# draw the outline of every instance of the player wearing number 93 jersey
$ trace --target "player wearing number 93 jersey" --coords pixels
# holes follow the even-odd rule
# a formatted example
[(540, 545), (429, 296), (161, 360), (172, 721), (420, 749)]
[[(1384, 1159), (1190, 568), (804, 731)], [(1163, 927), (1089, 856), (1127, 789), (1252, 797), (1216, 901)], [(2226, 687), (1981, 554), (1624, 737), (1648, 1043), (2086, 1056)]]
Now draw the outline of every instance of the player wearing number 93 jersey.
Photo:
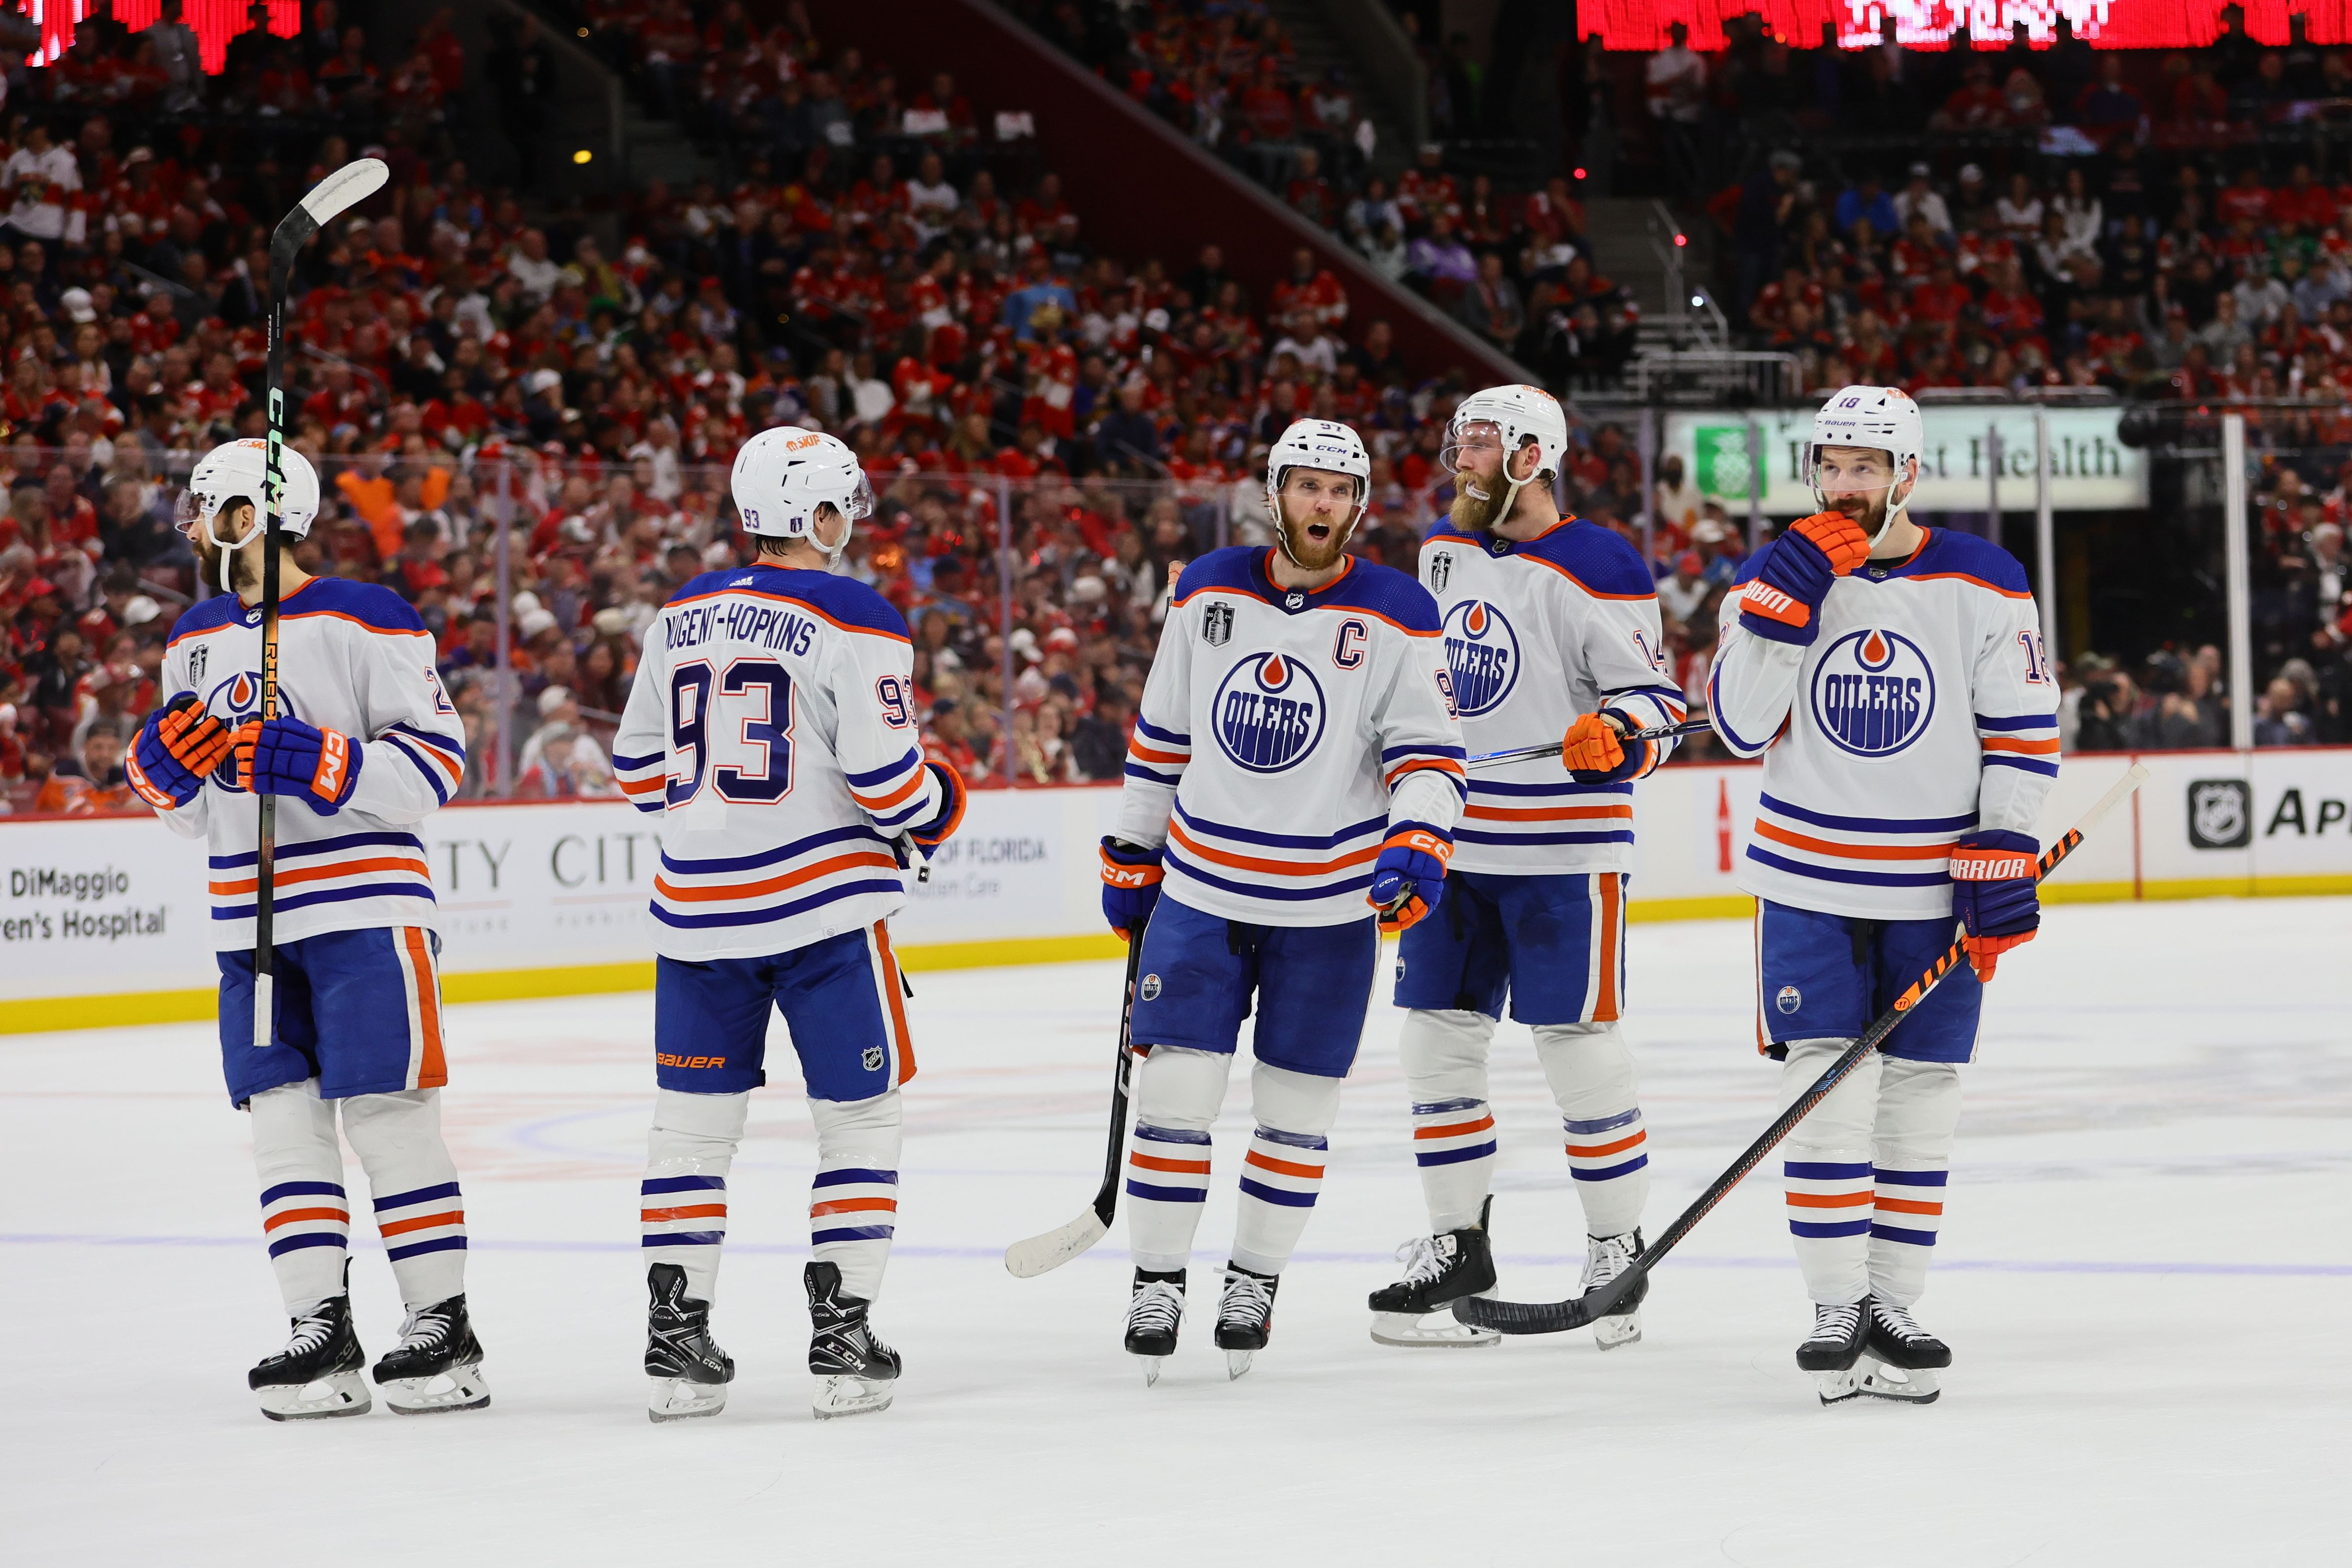
[(829, 571), (874, 498), (852, 452), (833, 436), (785, 426), (759, 433), (740, 452), (731, 478), (734, 502), (759, 550), (752, 566), (703, 574), (682, 586), (651, 623), (612, 760), (624, 790), (639, 810), (659, 817), (662, 849), (650, 911), (656, 951), (656, 1102), (640, 1218), (653, 1300), (646, 1361), (654, 1420), (716, 1414), (733, 1367), (709, 1335), (709, 1315), (727, 1216), (727, 1176), (763, 1064), (771, 1007), (785, 1017), (816, 1123), (819, 1157), (809, 1217), (815, 1260), (807, 1269), (819, 1416), (858, 1414), (887, 1406), (898, 1359), (866, 1326), (894, 1234), (901, 1116), (898, 1088), (916, 1069), (887, 920), (903, 903), (907, 850), (927, 856), (961, 821), (965, 789), (951, 767), (922, 760), (911, 686), (911, 643), (902, 617), (867, 586)]

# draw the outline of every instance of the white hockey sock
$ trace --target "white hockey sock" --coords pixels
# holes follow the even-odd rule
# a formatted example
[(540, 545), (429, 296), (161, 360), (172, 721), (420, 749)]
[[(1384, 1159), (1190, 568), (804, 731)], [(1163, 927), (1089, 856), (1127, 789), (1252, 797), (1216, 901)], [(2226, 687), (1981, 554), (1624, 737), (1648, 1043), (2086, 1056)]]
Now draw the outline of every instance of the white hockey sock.
[(1533, 1030), (1538, 1057), (1563, 1117), (1566, 1152), (1591, 1236), (1616, 1236), (1639, 1227), (1650, 1186), (1645, 1128), (1639, 1106), (1637, 1076), (1632, 1056), (1616, 1022), (1540, 1025)]
[(1336, 1119), (1343, 1081), (1282, 1069), (1261, 1062), (1252, 1071), (1253, 1107), (1257, 1122), (1242, 1175), (1232, 1261), (1259, 1273), (1278, 1274), (1286, 1267), (1317, 1201), (1328, 1154), (1328, 1131)]
[(349, 1209), (333, 1105), (320, 1099), (316, 1080), (264, 1092), (248, 1101), (264, 1232), (272, 1266), (289, 1315), (298, 1317), (321, 1301), (343, 1293), (348, 1244)]
[(686, 1298), (708, 1302), (715, 1298), (715, 1282), (727, 1228), (728, 1176), (745, 1127), (750, 1093), (702, 1094), (664, 1089), (657, 1091), (645, 1175), (641, 1182), (641, 1244), (646, 1266), (666, 1262), (679, 1265), (687, 1275)]
[(1400, 1058), (1411, 1093), (1414, 1154), (1433, 1233), (1440, 1234), (1475, 1224), (1490, 1186), (1497, 1148), (1488, 1098), (1487, 1055), (1496, 1021), (1475, 1010), (1409, 1010), (1400, 1033)]
[(368, 1176), (374, 1213), (404, 1306), (415, 1310), (463, 1292), (467, 1243), (463, 1201), (455, 1166), (441, 1134), (437, 1088), (351, 1097), (341, 1102), (344, 1132)]
[(1959, 1077), (1957, 1064), (1887, 1059), (1883, 1069), (1874, 1129), (1874, 1214), (1868, 1248), (1868, 1273), (1872, 1294), (1906, 1310), (1922, 1296), (1943, 1213), (1946, 1185), (1960, 1106)]
[(818, 1168), (813, 1180), (810, 1211), (811, 1241), (815, 1260), (835, 1263), (841, 1270), (843, 1294), (870, 1301), (877, 1301), (895, 1230), (902, 1127), (900, 1093), (895, 1089), (866, 1100), (848, 1103), (812, 1100), (810, 1105), (817, 1134)]
[[(1873, 1197), (1872, 1136), (1883, 1057), (1869, 1055), (1793, 1130), (1783, 1150), (1788, 1218), (1794, 1249), (1813, 1302), (1846, 1306), (1859, 1302), (1868, 1291), (1867, 1260)], [(1778, 1103), (1785, 1111), (1853, 1041), (1830, 1039), (1796, 1041), (1788, 1045)]]
[(1153, 1046), (1134, 1074), (1135, 1119), (1126, 1178), (1131, 1256), (1136, 1268), (1166, 1272), (1187, 1268), (1212, 1170), (1209, 1129), (1221, 1105), (1232, 1061), (1231, 1055), (1179, 1047)]

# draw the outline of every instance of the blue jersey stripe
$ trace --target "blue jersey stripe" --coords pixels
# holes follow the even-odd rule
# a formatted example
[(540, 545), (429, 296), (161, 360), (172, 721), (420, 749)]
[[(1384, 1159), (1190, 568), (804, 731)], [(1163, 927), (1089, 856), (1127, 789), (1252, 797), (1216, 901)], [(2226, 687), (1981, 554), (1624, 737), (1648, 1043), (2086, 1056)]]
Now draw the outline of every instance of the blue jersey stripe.
[(1905, 1170), (1874, 1167), (1874, 1176), (1877, 1183), (1890, 1185), (1931, 1186), (1941, 1187), (1948, 1185), (1948, 1172), (1945, 1170)]
[(1825, 1181), (1855, 1180), (1871, 1176), (1873, 1167), (1866, 1163), (1791, 1161), (1784, 1161), (1784, 1177), (1789, 1179)]
[[(418, 883), (401, 882), (395, 883), (370, 883), (346, 887), (277, 896), (273, 902), (274, 912), (282, 913), (312, 905), (378, 897), (421, 899), (428, 904), (437, 902), (431, 885)], [(216, 906), (211, 914), (215, 920), (231, 921), (255, 918), (257, 905), (247, 904), (239, 905)]]
[(2032, 715), (1996, 716), (1980, 714), (1973, 715), (1974, 723), (1979, 729), (1995, 731), (2014, 731), (2050, 728), (2056, 729), (2058, 722), (2056, 714)]
[(918, 750), (911, 747), (897, 760), (881, 768), (863, 772), (845, 772), (845, 780), (854, 789), (871, 789), (877, 786), (902, 776), (919, 760)]
[(848, 1185), (881, 1185), (897, 1186), (898, 1171), (865, 1167), (842, 1167), (818, 1172), (812, 1181), (812, 1187)]
[(858, 1241), (891, 1239), (895, 1228), (887, 1225), (867, 1225), (864, 1226), (839, 1228), (813, 1232), (811, 1239), (814, 1246)]
[(1139, 716), (1136, 726), (1137, 733), (1160, 744), (1181, 747), (1189, 748), (1192, 745), (1191, 736), (1163, 729)]
[[(424, 852), (423, 841), (412, 833), (397, 831), (369, 831), (278, 845), (273, 859), (280, 862), (365, 847), (383, 846), (404, 846), (413, 849), (421, 856)], [(207, 862), (213, 870), (225, 870), (255, 865), (258, 858), (254, 851), (240, 853), (211, 856)]]
[(1633, 791), (1632, 782), (1590, 785), (1566, 781), (1555, 783), (1510, 783), (1473, 779), (1467, 787), (1472, 794), (1513, 797), (1551, 798), (1575, 796), (1631, 796)]
[(348, 1244), (343, 1233), (338, 1232), (315, 1232), (294, 1235), (272, 1241), (268, 1245), (268, 1256), (275, 1258), (288, 1252), (310, 1248), (325, 1246), (346, 1248)]
[(1275, 847), (1320, 850), (1336, 848), (1350, 841), (1386, 829), (1386, 816), (1373, 818), (1324, 836), (1277, 834), (1224, 825), (1194, 816), (1180, 800), (1173, 805), (1174, 814), (1189, 827), (1211, 835), (1243, 842)]
[(1475, 1145), (1435, 1153), (1416, 1152), (1416, 1165), (1424, 1167), (1436, 1166), (1464, 1162), (1494, 1155), (1496, 1151), (1497, 1144), (1490, 1140)]
[(726, 1190), (726, 1178), (709, 1176), (685, 1176), (673, 1177), (650, 1178), (641, 1181), (641, 1196), (655, 1196), (692, 1191)]
[(1865, 1235), (1871, 1230), (1871, 1223), (1868, 1219), (1833, 1222), (1811, 1222), (1791, 1220), (1788, 1223), (1791, 1234), (1799, 1238), (1822, 1239)]
[(1605, 1181), (1629, 1175), (1645, 1167), (1648, 1162), (1647, 1156), (1644, 1153), (1619, 1165), (1591, 1170), (1572, 1167), (1570, 1174), (1575, 1180), (1590, 1182)]
[(2058, 777), (2059, 768), (2055, 762), (1995, 753), (1985, 755), (1982, 759), (1984, 765), (2008, 767), (2052, 778)]
[(1144, 1183), (1131, 1177), (1125, 1183), (1125, 1192), (1130, 1197), (1156, 1201), (1205, 1203), (1205, 1189), (1167, 1186)]
[(1124, 771), (1128, 777), (1142, 779), (1148, 782), (1174, 786), (1180, 783), (1181, 776), (1178, 773), (1158, 771), (1130, 760), (1125, 765)]
[(380, 1214), (389, 1210), (440, 1199), (459, 1197), (461, 1194), (460, 1185), (456, 1180), (374, 1199), (373, 1205), (374, 1211)]
[(1956, 832), (1976, 828), (1979, 820), (1974, 813), (1931, 819), (1908, 819), (1851, 817), (1815, 811), (1782, 801), (1767, 793), (1759, 796), (1762, 808), (1813, 825), (1849, 831), (1905, 833)]
[(386, 733), (396, 732), (413, 738), (435, 749), (449, 754), (461, 764), (467, 754), (461, 737), (454, 737), (402, 722), (394, 722), (387, 727)]
[(1884, 1239), (1923, 1247), (1934, 1247), (1937, 1239), (1937, 1232), (1898, 1228), (1881, 1222), (1872, 1222), (1869, 1233), (1874, 1239)]
[(1311, 1207), (1315, 1206), (1317, 1195), (1313, 1192), (1300, 1192), (1271, 1186), (1244, 1176), (1237, 1184), (1242, 1194), (1277, 1206), (1292, 1207)]
[(405, 740), (387, 736), (381, 743), (404, 757), (419, 771), (436, 795), (437, 804), (446, 805), (449, 797), (447, 789), (443, 780), (446, 776), (441, 769), (418, 754), (414, 746)]
[(1503, 845), (1567, 845), (1634, 841), (1634, 834), (1630, 831), (1554, 833), (1517, 833), (1460, 828), (1454, 836), (1462, 842)]
[(1772, 868), (1813, 879), (1855, 885), (1902, 888), (1948, 886), (1950, 878), (1944, 873), (1876, 873), (1812, 865), (1789, 860), (1751, 843), (1746, 852), (1748, 858)]
[(263, 1190), (259, 1197), (259, 1203), (265, 1207), (284, 1197), (301, 1196), (333, 1197), (341, 1199), (346, 1197), (345, 1187), (338, 1184), (317, 1182), (290, 1182), (276, 1185)]
[(1719, 664), (1709, 674), (1707, 685), (1707, 716), (1717, 733), (1735, 752), (1744, 757), (1751, 757), (1760, 754), (1769, 743), (1769, 737), (1764, 741), (1751, 741), (1738, 735), (1724, 716), (1724, 706), (1720, 695), (1720, 668)]
[(641, 1248), (654, 1248), (677, 1246), (721, 1245), (725, 1239), (725, 1231), (689, 1231), (646, 1234), (641, 1239)]
[(746, 910), (702, 915), (673, 914), (657, 900), (649, 906), (649, 914), (666, 925), (681, 929), (699, 929), (749, 925), (779, 921), (838, 900), (863, 894), (904, 894), (903, 884), (899, 881), (873, 879), (844, 883), (816, 894), (786, 904)]
[(774, 849), (743, 856), (693, 860), (673, 858), (666, 852), (660, 858), (663, 870), (685, 875), (716, 874), (764, 868), (832, 844), (862, 840), (880, 848), (887, 848), (889, 843), (863, 823), (832, 830), (793, 841)]
[(615, 770), (621, 772), (634, 772), (652, 768), (666, 761), (666, 756), (660, 752), (641, 758), (625, 756), (616, 752), (611, 755), (610, 759)]
[(1381, 758), (1384, 765), (1399, 758), (1411, 756), (1431, 756), (1461, 760), (1465, 755), (1464, 747), (1457, 745), (1407, 745), (1384, 748)]
[(400, 1261), (409, 1258), (439, 1251), (468, 1249), (466, 1236), (457, 1235), (388, 1249), (386, 1254), (388, 1260)]

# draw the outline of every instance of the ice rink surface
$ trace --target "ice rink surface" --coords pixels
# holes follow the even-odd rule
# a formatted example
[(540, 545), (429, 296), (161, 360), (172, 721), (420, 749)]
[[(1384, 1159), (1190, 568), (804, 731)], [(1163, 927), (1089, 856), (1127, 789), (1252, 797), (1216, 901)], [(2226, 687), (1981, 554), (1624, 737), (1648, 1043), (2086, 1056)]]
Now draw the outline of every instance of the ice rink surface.
[[(1152, 1390), (1118, 1343), (1128, 1270), (1122, 1225), (1091, 1255), (1035, 1281), (1007, 1277), (1001, 1248), (1076, 1214), (1097, 1177), (1119, 970), (1108, 963), (919, 976), (898, 1242), (877, 1324), (909, 1366), (892, 1411), (821, 1426), (809, 1416), (801, 1270), (813, 1138), (782, 1039), (737, 1166), (716, 1327), (740, 1371), (720, 1417), (655, 1427), (645, 1417), (636, 1189), (650, 1096), (649, 994), (453, 1008), (447, 1116), (473, 1232), (469, 1289), (496, 1402), (484, 1413), (273, 1425), (257, 1414), (243, 1373), (285, 1336), (259, 1235), (245, 1124), (226, 1105), (209, 1025), (0, 1038), (5, 1338), (16, 1363), (0, 1427), (0, 1561), (11, 1564), (411, 1563), (1536, 1563), (1993, 1568), (2011, 1563), (2338, 1563), (2352, 1560), (2352, 901), (2060, 906), (1996, 982), (1965, 1114), (1938, 1267), (1919, 1315), (1957, 1350), (1939, 1405), (1820, 1406), (1790, 1354), (1810, 1322), (1771, 1178), (1738, 1191), (1658, 1273), (1641, 1345), (1601, 1355), (1584, 1333), (1464, 1352), (1385, 1350), (1368, 1340), (1364, 1293), (1393, 1277), (1391, 1249), (1423, 1222), (1384, 985), (1333, 1138), (1331, 1173), (1255, 1372), (1231, 1385), (1208, 1334), (1246, 1122), (1242, 1072), (1222, 1124), (1184, 1348)], [(1768, 1121), (1776, 1073), (1754, 1056), (1746, 924), (1635, 926), (1631, 1017), (1654, 1152), (1654, 1234)], [(1505, 1148), (1494, 1226), (1507, 1296), (1553, 1299), (1573, 1291), (1582, 1225), (1525, 1030), (1505, 1026), (1494, 1083)], [(400, 1312), (379, 1243), (355, 1235), (354, 1300), (371, 1358), (393, 1342)]]

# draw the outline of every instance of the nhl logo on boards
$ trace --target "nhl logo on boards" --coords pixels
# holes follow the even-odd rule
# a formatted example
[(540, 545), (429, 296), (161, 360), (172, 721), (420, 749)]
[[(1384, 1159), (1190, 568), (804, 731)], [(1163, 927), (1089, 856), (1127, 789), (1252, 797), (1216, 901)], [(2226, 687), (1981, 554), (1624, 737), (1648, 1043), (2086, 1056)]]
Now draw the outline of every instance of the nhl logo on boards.
[(1449, 580), (1454, 560), (1451, 551), (1440, 551), (1432, 558), (1429, 567), (1429, 587), (1433, 593), (1443, 593)]
[(1514, 630), (1499, 608), (1483, 600), (1468, 599), (1453, 605), (1447, 612), (1443, 625), (1444, 650), (1455, 700), (1462, 717), (1481, 716), (1496, 709), (1513, 690), (1519, 665), (1519, 648)]
[(1802, 1006), (1801, 992), (1792, 984), (1780, 988), (1775, 998), (1775, 1006), (1783, 1015), (1792, 1015)]
[(1901, 752), (1925, 733), (1933, 716), (1936, 693), (1933, 671), (1919, 645), (1899, 633), (1876, 627), (1847, 632), (1832, 643), (1816, 663), (1811, 678), (1811, 715), (1820, 730), (1839, 748), (1853, 756), (1873, 758)]
[(1311, 753), (1323, 730), (1325, 701), (1314, 673), (1301, 661), (1276, 651), (1247, 655), (1232, 669), (1219, 685), (1212, 707), (1217, 742), (1228, 758), (1251, 772), (1275, 773), (1294, 766)]
[(1160, 978), (1156, 973), (1145, 976), (1140, 982), (1139, 988), (1139, 995), (1142, 1000), (1150, 1001), (1157, 998), (1160, 993), (1161, 988)]
[(885, 1061), (885, 1051), (879, 1046), (868, 1046), (862, 1053), (861, 1060), (864, 1070), (867, 1071), (880, 1071)]
[(2192, 780), (2188, 787), (2188, 822), (2190, 845), (2197, 849), (2237, 849), (2248, 846), (2252, 836), (2251, 790), (2246, 781), (2239, 779)]
[(1223, 647), (1231, 638), (1234, 622), (1234, 612), (1229, 604), (1211, 604), (1203, 612), (1202, 630), (1203, 641), (1211, 647)]

